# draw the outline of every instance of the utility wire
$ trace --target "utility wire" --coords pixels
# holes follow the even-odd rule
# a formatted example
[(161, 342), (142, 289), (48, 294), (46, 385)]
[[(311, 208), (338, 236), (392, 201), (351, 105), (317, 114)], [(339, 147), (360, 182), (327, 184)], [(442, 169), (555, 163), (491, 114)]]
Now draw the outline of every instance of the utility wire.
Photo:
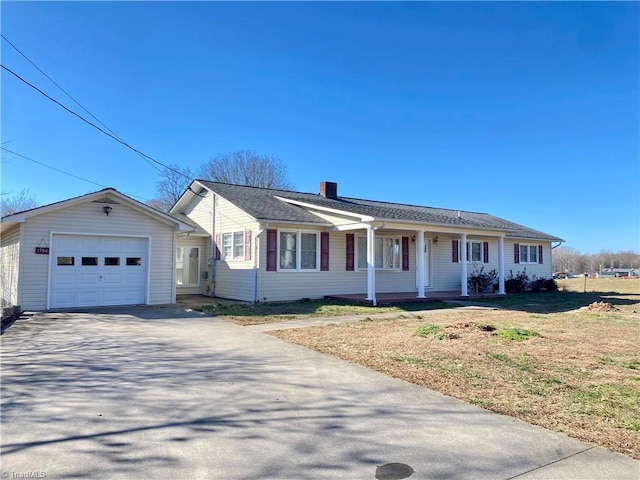
[[(16, 156), (30, 161), (53, 170), (75, 178), (104, 188), (112, 188), (107, 186), (87, 179), (65, 171), (26, 156), (11, 150), (4, 147), (0, 146), (0, 149)], [(128, 196), (135, 197), (142, 200), (146, 202), (149, 200), (136, 195), (128, 194)]]
[[(119, 139), (122, 140), (118, 135), (101, 121), (61, 86), (54, 80), (28, 57), (16, 46), (8, 39), (4, 35), (0, 33), (0, 37), (3, 39), (15, 50), (59, 89), (88, 114), (107, 130)], [(161, 172), (159, 168), (148, 160), (141, 156), (148, 164), (158, 171)]]
[(94, 119), (107, 130), (114, 135), (119, 138), (121, 138), (118, 135), (101, 121), (86, 108), (68, 92), (54, 80), (19, 49), (6, 37), (0, 32), (0, 37), (3, 39), (15, 50), (50, 81), (59, 89), (64, 93), (74, 102)]
[(0, 64), (2, 68), (33, 89), (68, 112), (112, 139), (128, 148), (144, 158), (149, 160), (173, 172), (190, 179), (190, 177), (179, 171), (157, 160), (132, 146), (128, 143), (115, 135), (98, 126), (72, 110), (37, 87), (26, 80), (18, 74), (2, 64)]

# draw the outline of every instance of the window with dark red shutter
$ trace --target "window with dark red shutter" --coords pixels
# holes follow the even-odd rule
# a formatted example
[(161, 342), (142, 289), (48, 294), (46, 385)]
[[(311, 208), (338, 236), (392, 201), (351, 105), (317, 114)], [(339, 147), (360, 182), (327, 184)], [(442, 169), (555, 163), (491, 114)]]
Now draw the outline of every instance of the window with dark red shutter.
[(329, 232), (321, 232), (320, 237), (320, 271), (329, 271)]
[(354, 245), (355, 243), (354, 238), (354, 234), (346, 234), (346, 271), (354, 271), (354, 263), (355, 265), (354, 258), (355, 252)]
[(459, 241), (457, 240), (452, 240), (452, 262), (454, 263), (458, 263), (459, 261)]
[(402, 270), (404, 271), (408, 271), (409, 269), (409, 237), (402, 237)]
[(267, 229), (267, 271), (277, 271), (277, 229)]
[(489, 243), (487, 242), (483, 242), (483, 263), (489, 263)]
[(538, 247), (538, 260), (539, 264), (543, 264), (543, 247), (544, 246), (540, 245)]
[(516, 243), (515, 245), (514, 243), (514, 262), (515, 264), (519, 264), (520, 262), (520, 253), (519, 248), (520, 250), (520, 245)]

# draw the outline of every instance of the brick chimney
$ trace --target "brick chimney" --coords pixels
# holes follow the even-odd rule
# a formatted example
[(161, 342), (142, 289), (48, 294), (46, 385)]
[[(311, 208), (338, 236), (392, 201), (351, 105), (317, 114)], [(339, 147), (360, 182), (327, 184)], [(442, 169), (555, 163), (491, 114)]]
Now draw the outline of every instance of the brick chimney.
[(326, 198), (333, 199), (338, 199), (337, 192), (337, 183), (324, 181), (320, 183), (320, 195)]

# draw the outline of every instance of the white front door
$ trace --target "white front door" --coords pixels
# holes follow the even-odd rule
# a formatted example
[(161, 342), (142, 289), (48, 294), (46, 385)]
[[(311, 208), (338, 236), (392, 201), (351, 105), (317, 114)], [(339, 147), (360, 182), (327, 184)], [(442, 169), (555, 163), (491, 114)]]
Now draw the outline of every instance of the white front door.
[(148, 280), (147, 269), (149, 242), (148, 238), (90, 235), (54, 234), (50, 254), (51, 270), (50, 297), (49, 308), (81, 307), (140, 304), (145, 304)]

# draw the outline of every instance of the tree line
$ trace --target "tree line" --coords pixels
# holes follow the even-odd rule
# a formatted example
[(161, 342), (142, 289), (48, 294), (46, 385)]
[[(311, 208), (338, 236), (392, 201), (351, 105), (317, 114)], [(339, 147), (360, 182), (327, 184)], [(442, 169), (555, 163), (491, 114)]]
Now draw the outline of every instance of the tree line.
[(613, 252), (609, 250), (602, 250), (596, 253), (590, 254), (583, 254), (572, 248), (568, 247), (559, 247), (553, 250), (553, 272), (564, 272), (578, 274), (587, 273), (594, 274), (602, 270), (613, 268), (629, 268), (640, 269), (640, 254), (630, 250), (624, 251)]
[[(239, 150), (213, 156), (196, 170), (175, 164), (169, 165), (160, 172), (160, 179), (156, 184), (155, 197), (145, 202), (150, 206), (159, 210), (167, 212), (186, 190), (192, 181), (196, 179), (240, 185), (289, 190), (293, 188), (286, 165), (277, 157), (269, 154), (259, 154), (252, 150)], [(34, 195), (29, 193), (28, 189), (24, 189), (18, 193), (8, 192), (2, 192), (0, 196), (0, 216), (4, 216), (38, 207), (39, 203)]]

